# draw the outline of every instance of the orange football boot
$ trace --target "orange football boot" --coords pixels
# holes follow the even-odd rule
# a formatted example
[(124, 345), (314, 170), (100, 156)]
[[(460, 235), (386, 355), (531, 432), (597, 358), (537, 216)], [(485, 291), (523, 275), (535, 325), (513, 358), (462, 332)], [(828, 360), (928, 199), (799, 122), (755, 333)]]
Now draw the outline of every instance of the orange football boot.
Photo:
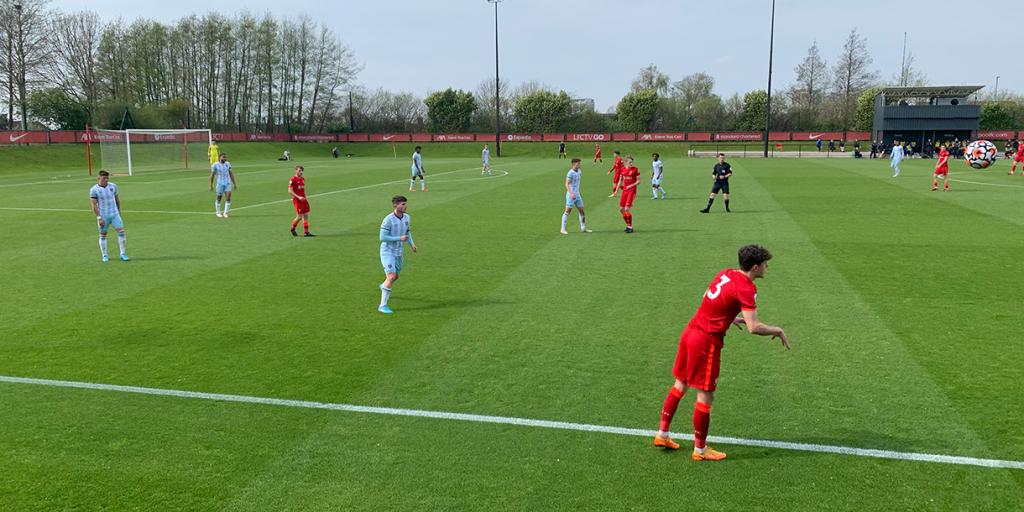
[(728, 456), (724, 453), (715, 450), (710, 447), (706, 447), (703, 454), (699, 453), (698, 451), (694, 450), (692, 454), (692, 459), (695, 461), (717, 461), (725, 459)]
[(656, 435), (654, 439), (654, 445), (660, 447), (670, 450), (674, 450), (679, 449), (680, 445), (674, 441), (668, 436), (664, 436)]

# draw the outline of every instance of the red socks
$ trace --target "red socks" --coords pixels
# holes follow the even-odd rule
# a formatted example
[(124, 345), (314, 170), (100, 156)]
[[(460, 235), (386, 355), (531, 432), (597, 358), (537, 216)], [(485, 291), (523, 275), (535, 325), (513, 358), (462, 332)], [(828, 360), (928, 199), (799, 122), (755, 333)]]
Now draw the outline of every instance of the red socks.
[(303, 224), (304, 232), (308, 233), (309, 231), (309, 224), (308, 220), (303, 220)]
[(623, 211), (622, 216), (627, 226), (628, 227), (632, 227), (632, 214), (629, 212), (624, 212)]
[(293, 231), (297, 226), (299, 221), (296, 219), (297, 220), (293, 220), (291, 228)]
[(677, 409), (679, 403), (682, 397), (682, 393), (673, 386), (666, 396), (661, 415), (659, 430), (663, 432), (668, 432), (670, 427), (671, 422)]
[(699, 449), (705, 448), (707, 435), (710, 422), (710, 418), (711, 406), (698, 401), (695, 404), (693, 419), (694, 433), (694, 439), (695, 447)]

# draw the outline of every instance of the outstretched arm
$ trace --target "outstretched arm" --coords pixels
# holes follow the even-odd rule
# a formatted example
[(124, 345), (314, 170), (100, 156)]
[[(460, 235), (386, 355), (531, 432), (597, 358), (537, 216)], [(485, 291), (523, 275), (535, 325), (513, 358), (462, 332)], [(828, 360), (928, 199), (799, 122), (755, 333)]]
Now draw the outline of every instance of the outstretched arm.
[(781, 327), (768, 325), (761, 322), (758, 317), (756, 310), (742, 310), (742, 318), (738, 316), (733, 323), (739, 326), (746, 325), (749, 333), (762, 336), (769, 336), (773, 339), (779, 337), (782, 344), (787, 350), (791, 348), (787, 335)]

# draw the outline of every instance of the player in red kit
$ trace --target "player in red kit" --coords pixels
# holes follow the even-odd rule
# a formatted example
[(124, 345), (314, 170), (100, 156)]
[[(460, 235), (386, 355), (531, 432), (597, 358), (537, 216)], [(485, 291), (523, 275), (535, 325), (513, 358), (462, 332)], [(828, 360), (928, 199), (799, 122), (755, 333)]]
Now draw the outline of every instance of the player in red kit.
[(1018, 141), (1017, 144), (1016, 152), (1011, 170), (1009, 174), (1012, 175), (1016, 169), (1018, 163), (1022, 165), (1022, 170), (1021, 175), (1024, 176), (1024, 141)]
[(293, 220), (291, 227), (291, 232), (292, 236), (298, 236), (296, 228), (300, 220), (302, 221), (304, 230), (304, 237), (312, 237), (316, 236), (309, 231), (309, 225), (308, 216), (310, 208), (304, 188), (304, 167), (300, 165), (295, 167), (295, 175), (290, 179), (288, 189), (289, 193), (292, 197), (293, 204), (296, 212), (296, 216)]
[(943, 191), (949, 191), (948, 176), (948, 163), (949, 153), (945, 145), (940, 145), (939, 159), (934, 171), (933, 186), (932, 191), (938, 190), (938, 182), (940, 175), (944, 185)]
[(632, 156), (627, 156), (622, 169), (618, 174), (620, 176), (619, 187), (622, 192), (620, 199), (620, 211), (627, 226), (625, 230), (626, 233), (633, 233), (633, 227), (631, 209), (636, 195), (640, 174), (639, 169), (632, 164), (634, 160)]
[[(750, 333), (765, 336), (778, 337), (785, 348), (790, 349), (789, 340), (782, 328), (761, 323), (756, 310), (756, 287), (753, 281), (765, 275), (767, 263), (772, 257), (768, 250), (758, 245), (748, 245), (740, 248), (738, 254), (740, 269), (727, 269), (718, 273), (705, 293), (698, 310), (682, 332), (673, 371), (675, 382), (665, 399), (658, 433), (654, 439), (654, 445), (673, 450), (680, 446), (669, 437), (670, 424), (680, 401), (690, 387), (697, 388), (697, 396), (693, 416), (694, 438), (693, 461), (715, 461), (725, 459), (727, 454), (714, 450), (706, 445), (712, 403), (720, 368), (720, 356), (726, 332), (731, 325), (746, 325)], [(742, 311), (742, 318), (737, 316)]]
[(601, 149), (599, 144), (595, 144), (595, 150), (594, 163), (602, 162), (603, 164)]
[(613, 174), (613, 192), (607, 197), (614, 197), (619, 189), (620, 175), (623, 168), (623, 162), (619, 151), (617, 150), (612, 152), (614, 156), (613, 167), (608, 172), (609, 174)]

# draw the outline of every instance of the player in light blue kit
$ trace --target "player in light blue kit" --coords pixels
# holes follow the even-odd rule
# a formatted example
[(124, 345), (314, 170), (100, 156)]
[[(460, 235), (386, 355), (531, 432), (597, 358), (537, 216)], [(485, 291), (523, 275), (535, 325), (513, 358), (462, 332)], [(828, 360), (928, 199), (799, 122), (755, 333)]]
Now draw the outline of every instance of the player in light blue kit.
[(410, 186), (409, 190), (411, 192), (415, 191), (414, 187), (416, 178), (420, 178), (421, 191), (426, 192), (424, 172), (422, 163), (421, 152), (421, 146), (416, 146), (412, 158)]
[(584, 208), (584, 204), (580, 192), (581, 171), (579, 158), (573, 158), (571, 161), (571, 167), (566, 176), (565, 187), (566, 191), (565, 200), (565, 208), (561, 220), (561, 228), (560, 233), (564, 235), (568, 233), (566, 229), (566, 224), (570, 213), (573, 207), (577, 208), (580, 226), (580, 232), (585, 233), (593, 232), (586, 228)]
[(415, 254), (417, 247), (413, 240), (410, 229), (410, 216), (406, 214), (407, 198), (400, 195), (392, 197), (393, 211), (383, 219), (380, 230), (380, 255), (386, 278), (379, 287), (381, 291), (381, 302), (377, 311), (386, 314), (393, 313), (388, 304), (394, 282), (398, 280), (402, 269), (404, 244), (408, 243)]
[(891, 151), (891, 166), (894, 172), (893, 177), (898, 177), (900, 173), (899, 165), (904, 156), (904, 150), (902, 144), (898, 141), (894, 141), (894, 145)]
[(117, 232), (121, 261), (130, 261), (126, 253), (126, 237), (122, 219), (119, 212), (120, 204), (117, 185), (109, 182), (109, 171), (101, 170), (98, 177), (98, 184), (91, 187), (89, 195), (93, 212), (96, 216), (96, 220), (99, 231), (99, 243), (103, 263), (109, 261), (106, 236), (109, 228), (113, 227)]
[(489, 163), (490, 154), (489, 149), (486, 143), (482, 152), (482, 162), (483, 166), (481, 175), (491, 175), (491, 169)]
[(652, 199), (658, 199), (658, 193), (661, 192), (661, 199), (665, 199), (667, 192), (661, 186), (663, 174), (663, 163), (660, 159), (660, 155), (657, 153), (653, 153), (652, 156), (653, 160), (652, 165), (653, 170), (652, 177), (652, 192), (653, 196)]
[[(210, 183), (210, 190), (214, 192), (214, 180), (216, 180), (215, 216), (228, 219), (233, 189), (237, 187), (237, 182), (230, 163), (225, 153), (221, 153), (218, 162), (211, 166)], [(223, 196), (225, 200), (222, 214), (221, 210), (221, 200)]]

